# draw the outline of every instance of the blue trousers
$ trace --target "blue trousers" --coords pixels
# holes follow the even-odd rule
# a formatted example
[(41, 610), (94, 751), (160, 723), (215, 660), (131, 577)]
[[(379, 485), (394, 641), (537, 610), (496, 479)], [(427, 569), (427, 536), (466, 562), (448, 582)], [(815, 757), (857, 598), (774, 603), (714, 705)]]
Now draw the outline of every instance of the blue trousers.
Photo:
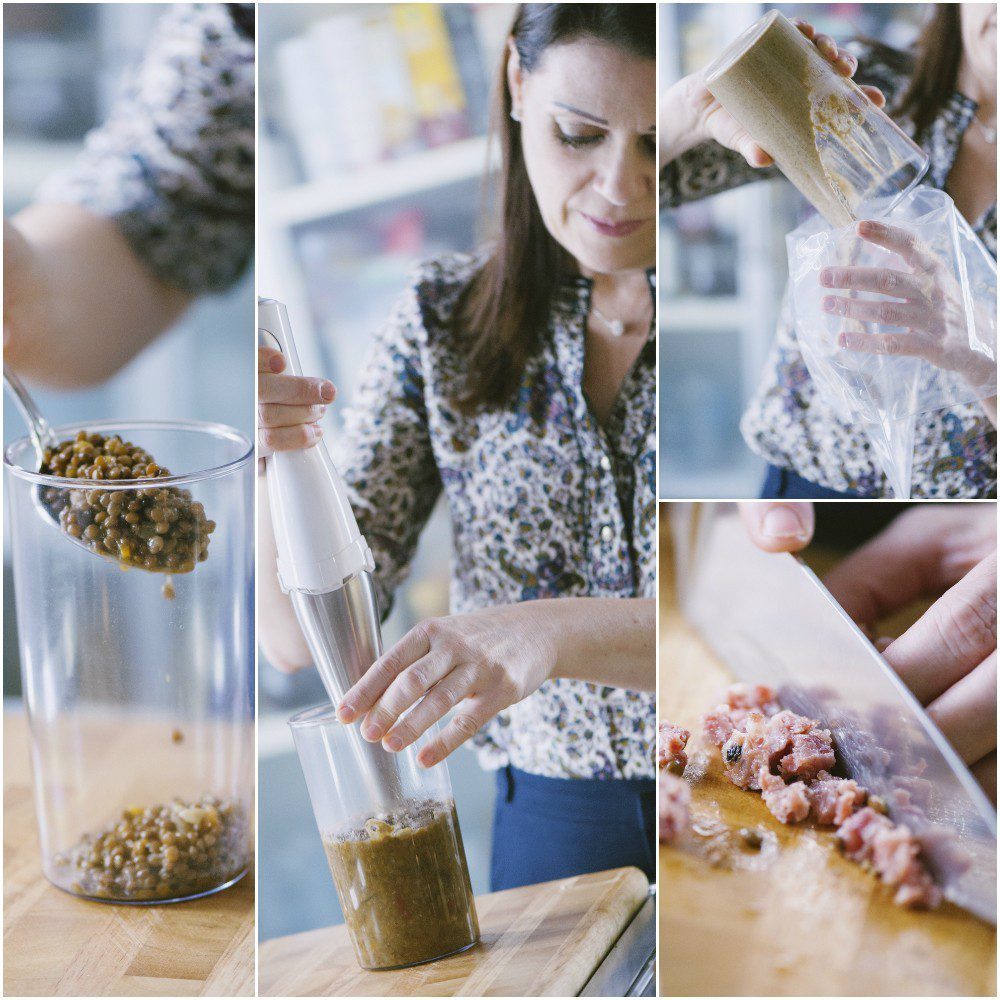
[(863, 498), (861, 494), (850, 492), (840, 492), (817, 485), (790, 470), (769, 465), (767, 471), (761, 493), (761, 499), (803, 499), (810, 500)]
[(547, 778), (508, 767), (498, 770), (491, 867), (491, 887), (493, 891), (624, 866), (638, 866), (652, 882), (655, 878), (655, 779), (616, 780)]

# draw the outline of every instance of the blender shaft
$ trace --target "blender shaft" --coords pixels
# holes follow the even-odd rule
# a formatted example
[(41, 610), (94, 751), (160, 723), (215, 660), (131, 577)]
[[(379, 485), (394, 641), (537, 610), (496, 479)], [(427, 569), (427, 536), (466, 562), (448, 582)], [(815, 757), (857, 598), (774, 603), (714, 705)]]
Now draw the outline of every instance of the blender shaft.
[[(337, 704), (351, 687), (363, 676), (382, 652), (378, 602), (371, 575), (363, 570), (347, 580), (342, 587), (320, 594), (310, 594), (291, 589), (289, 596), (322, 681), (332, 701)], [(378, 742), (372, 743), (362, 739), (357, 724), (346, 727), (354, 760), (352, 764), (365, 778), (374, 799), (389, 809), (398, 802), (401, 788), (398, 760), (395, 755), (386, 751)]]

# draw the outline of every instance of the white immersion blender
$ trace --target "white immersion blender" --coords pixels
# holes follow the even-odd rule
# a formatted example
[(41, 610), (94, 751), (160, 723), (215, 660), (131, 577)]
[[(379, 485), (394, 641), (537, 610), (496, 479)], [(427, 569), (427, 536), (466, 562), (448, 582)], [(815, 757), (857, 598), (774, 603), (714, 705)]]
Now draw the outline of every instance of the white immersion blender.
[[(336, 705), (382, 653), (379, 608), (372, 578), (375, 560), (359, 528), (343, 482), (323, 441), (307, 448), (274, 453), (266, 459), (266, 478), (277, 551), (277, 573), (282, 590), (288, 594), (323, 684)], [(379, 744), (362, 739), (357, 725), (345, 726), (354, 758), (349, 764), (366, 777), (373, 798), (388, 811), (401, 800), (398, 759)], [(258, 343), (283, 353), (289, 374), (303, 375), (284, 304), (274, 299), (258, 298)]]

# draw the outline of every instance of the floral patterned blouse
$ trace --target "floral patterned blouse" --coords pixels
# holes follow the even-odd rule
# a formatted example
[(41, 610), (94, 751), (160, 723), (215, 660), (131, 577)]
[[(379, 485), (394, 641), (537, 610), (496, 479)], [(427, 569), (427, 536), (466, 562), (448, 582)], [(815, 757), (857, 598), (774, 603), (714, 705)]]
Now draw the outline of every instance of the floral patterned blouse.
[[(652, 333), (623, 384), (607, 425), (598, 424), (583, 394), (584, 335), (592, 288), (588, 279), (571, 278), (558, 290), (542, 345), (528, 363), (515, 400), (507, 408), (466, 415), (452, 403), (464, 381), (465, 360), (448, 329), (458, 296), (482, 262), (481, 256), (453, 254), (421, 265), (373, 345), (355, 403), (344, 412), (345, 428), (336, 445), (338, 467), (349, 486), (360, 527), (375, 555), (378, 592), (384, 613), (412, 558), (421, 532), (442, 490), (448, 503), (454, 540), (451, 599), (453, 613), (555, 596), (655, 597), (655, 503), (655, 346)], [(652, 778), (655, 719), (654, 695), (559, 678), (545, 682), (537, 692), (496, 716), (475, 738), (482, 764), (489, 769), (510, 765), (535, 774), (565, 778)]]
[[(838, 416), (817, 392), (803, 360), (791, 322), (787, 294), (782, 305), (777, 334), (761, 384), (740, 424), (748, 445), (772, 465), (791, 470), (819, 486), (869, 497), (892, 496), (891, 489), (863, 433)], [(911, 493), (914, 498), (974, 498), (996, 495), (996, 432), (978, 403), (918, 415)], [(780, 176), (774, 168), (764, 171), (752, 169), (741, 156), (714, 143), (704, 143), (669, 164), (660, 180), (665, 205), (673, 206), (762, 178)], [(923, 183), (944, 188), (964, 134), (978, 108), (975, 102), (955, 91), (930, 126), (914, 139), (930, 154), (930, 166)], [(859, 59), (858, 82), (878, 86), (885, 94), (889, 108), (904, 91), (913, 62), (909, 55), (883, 47), (855, 43), (847, 46)], [(996, 204), (970, 224), (994, 258), (997, 250)], [(912, 135), (914, 127), (904, 120), (898, 123)]]
[(159, 21), (143, 62), (127, 81), (107, 120), (87, 136), (84, 149), (69, 168), (48, 180), (37, 195), (40, 201), (73, 203), (114, 221), (139, 256), (163, 282), (194, 294), (221, 290), (234, 283), (250, 262), (254, 244), (254, 111), (255, 107), (253, 5), (208, 3), (171, 6)]

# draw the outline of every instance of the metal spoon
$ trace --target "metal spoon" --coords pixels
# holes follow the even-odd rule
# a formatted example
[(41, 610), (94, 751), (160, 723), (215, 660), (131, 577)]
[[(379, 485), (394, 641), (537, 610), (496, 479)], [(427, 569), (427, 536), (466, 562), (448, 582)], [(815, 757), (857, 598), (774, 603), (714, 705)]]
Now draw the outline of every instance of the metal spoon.
[(4, 382), (12, 394), (15, 402), (28, 428), (31, 439), (36, 452), (38, 466), (40, 469), (44, 461), (44, 451), (48, 448), (54, 447), (57, 443), (55, 435), (34, 401), (18, 377), (5, 363), (3, 370)]
[[(3, 373), (5, 386), (9, 389), (18, 408), (27, 426), (36, 454), (38, 470), (43, 466), (45, 449), (56, 447), (58, 441), (49, 424), (19, 378), (5, 363)], [(98, 553), (81, 538), (76, 538), (64, 530), (54, 509), (45, 503), (43, 496), (43, 487), (37, 485), (32, 492), (33, 505), (43, 518), (60, 530), (64, 537), (92, 554), (100, 555), (115, 562), (121, 562), (109, 554)]]

